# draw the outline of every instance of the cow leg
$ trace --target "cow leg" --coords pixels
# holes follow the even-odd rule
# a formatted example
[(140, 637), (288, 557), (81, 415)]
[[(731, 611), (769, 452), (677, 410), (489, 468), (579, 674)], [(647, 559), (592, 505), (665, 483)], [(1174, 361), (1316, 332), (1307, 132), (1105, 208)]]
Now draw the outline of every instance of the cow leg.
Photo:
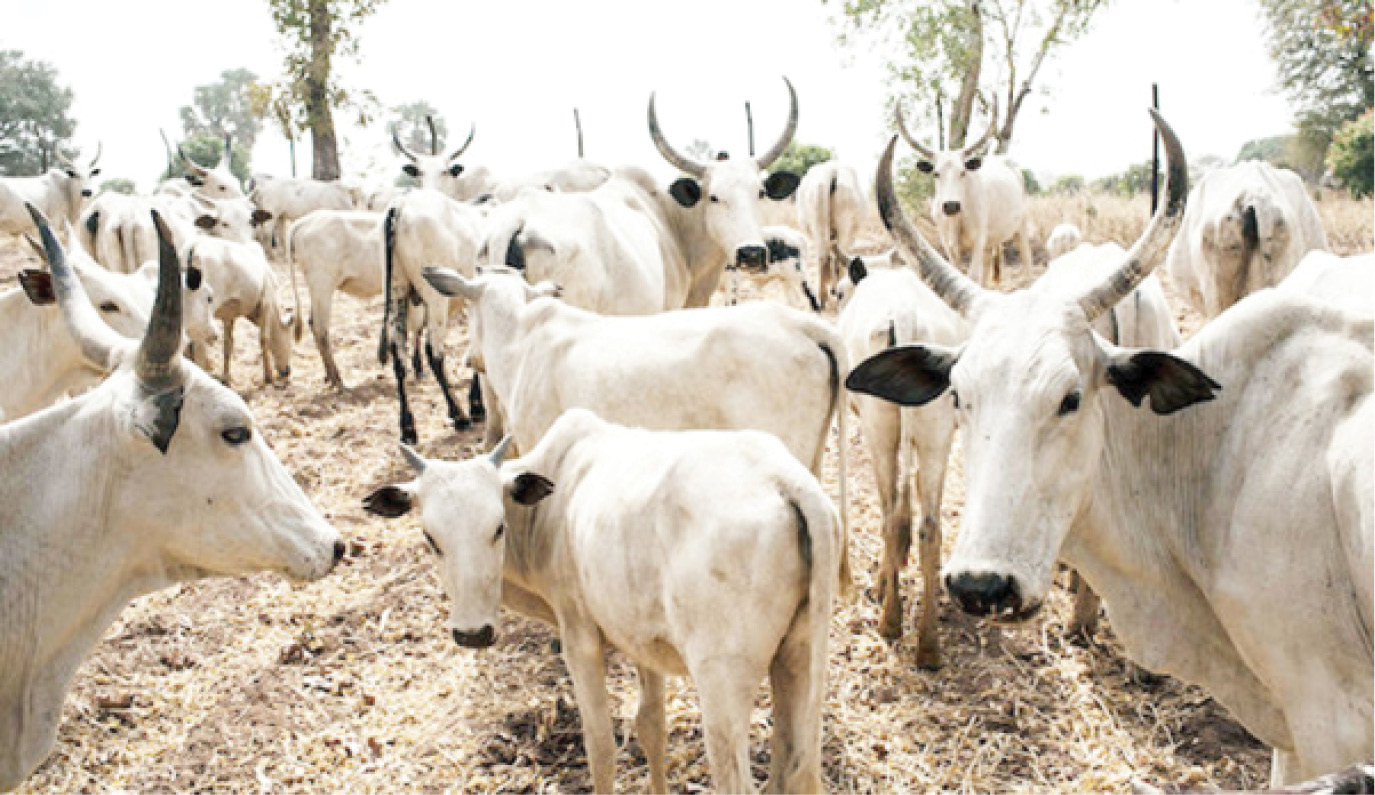
[(224, 339), (222, 370), (221, 381), (228, 387), (231, 382), (230, 377), (231, 363), (234, 346), (234, 327), (237, 319), (232, 315), (223, 319)]
[(900, 443), (898, 407), (861, 398), (868, 402), (861, 412), (864, 439), (873, 463), (884, 529), (884, 547), (879, 571), (878, 596), (882, 606), (878, 632), (886, 639), (894, 640), (902, 636), (903, 612), (900, 585), (901, 571), (906, 562), (911, 543), (910, 517), (906, 508), (908, 502), (904, 474), (901, 470), (899, 458)]
[(268, 333), (268, 323), (272, 322), (267, 317), (267, 312), (260, 309), (258, 315), (257, 323), (259, 334), (259, 338), (263, 371), (264, 385), (271, 385), (274, 381), (274, 361), (269, 343)]
[(688, 667), (699, 692), (708, 759), (714, 790), (724, 793), (754, 793), (749, 756), (749, 731), (753, 696), (763, 672), (750, 671), (741, 657), (727, 654), (724, 649), (713, 648), (705, 656), (688, 661)]
[(1087, 642), (1097, 629), (1100, 609), (1100, 600), (1076, 570), (1071, 572), (1071, 589), (1075, 596), (1074, 609), (1069, 629), (1071, 636)]
[(651, 785), (650, 791), (654, 793), (667, 793), (666, 770), (666, 745), (665, 676), (643, 666), (636, 666), (640, 684), (640, 703), (637, 711), (635, 728), (638, 739), (645, 756), (650, 773)]
[(444, 358), (442, 351), (437, 354), (427, 335), (424, 345), (425, 354), (435, 378), (439, 385), (446, 403), (450, 420), (456, 430), (465, 430), (472, 427), (472, 423), (454, 398), (444, 367)]
[(912, 435), (911, 445), (917, 465), (916, 481), (921, 510), (921, 522), (919, 528), (919, 551), (923, 590), (922, 605), (918, 623), (918, 638), (917, 665), (923, 668), (934, 669), (940, 667), (940, 643), (938, 622), (941, 587), (940, 579), (942, 534), (940, 513), (946, 469), (955, 428), (954, 407), (947, 402), (930, 407), (942, 416), (933, 416), (929, 409), (922, 418), (910, 417), (904, 424), (904, 433)]
[(487, 414), (483, 397), (483, 389), (480, 380), (480, 373), (474, 369), (470, 383), (468, 399), (469, 403), (469, 414), (473, 423), (485, 422)]
[(603, 645), (598, 628), (576, 619), (562, 623), (562, 653), (570, 675), (582, 725), (584, 743), (593, 784), (593, 792), (610, 793), (614, 792), (615, 745), (605, 680)]
[(343, 391), (345, 387), (333, 356), (329, 333), (329, 327), (332, 310), (333, 289), (325, 289), (318, 292), (312, 291), (309, 325), (325, 369), (327, 382), (336, 389)]
[(824, 791), (820, 771), (821, 730), (821, 709), (825, 699), (826, 636), (830, 604), (813, 604), (809, 603), (799, 613), (770, 664), (769, 674), (772, 699), (774, 732), (771, 744), (771, 768), (766, 792), (775, 793), (819, 793)]
[(405, 375), (404, 350), (399, 346), (404, 345), (407, 326), (405, 299), (393, 300), (392, 309), (393, 334), (388, 346), (394, 375), (397, 385), (400, 415), (399, 419), (402, 442), (414, 445), (418, 440), (413, 417), (409, 407), (404, 385)]

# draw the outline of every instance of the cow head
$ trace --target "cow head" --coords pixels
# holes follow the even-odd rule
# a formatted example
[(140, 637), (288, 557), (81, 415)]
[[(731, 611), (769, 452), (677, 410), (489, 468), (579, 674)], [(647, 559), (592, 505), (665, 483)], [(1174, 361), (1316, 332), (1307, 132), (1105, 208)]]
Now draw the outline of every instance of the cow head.
[(71, 207), (81, 208), (86, 200), (93, 196), (92, 179), (100, 174), (100, 170), (97, 166), (102, 152), (102, 144), (98, 143), (96, 152), (89, 165), (82, 167), (59, 151), (55, 152), (55, 158), (58, 166), (57, 170), (49, 173), (60, 173), (66, 200)]
[(648, 127), (656, 148), (667, 161), (688, 175), (677, 180), (669, 187), (669, 193), (680, 206), (700, 211), (707, 237), (725, 252), (728, 263), (747, 268), (761, 268), (767, 264), (767, 248), (762, 234), (760, 208), (763, 201), (783, 201), (796, 190), (800, 178), (785, 170), (766, 176), (762, 173), (786, 150), (794, 135), (798, 120), (797, 96), (791, 82), (784, 78), (790, 97), (790, 111), (785, 129), (777, 141), (758, 159), (732, 160), (728, 158), (702, 163), (675, 150), (661, 132), (655, 108), (655, 96), (651, 94), (648, 109)]
[(317, 578), (329, 572), (344, 550), (338, 532), (324, 521), (264, 441), (244, 400), (179, 355), (182, 341), (182, 274), (169, 232), (157, 211), (152, 212), (159, 239), (158, 286), (146, 333), (139, 342), (124, 339), (103, 323), (42, 214), (29, 206), (41, 235), (55, 294), (67, 326), (88, 365), (112, 374), (100, 387), (80, 399), (86, 402), (82, 416), (101, 440), (112, 439), (114, 459), (106, 469), (120, 472), (121, 487), (109, 493), (104, 530), (124, 540), (139, 569), (167, 572), (172, 579), (273, 570), (298, 578)]
[(241, 198), (245, 195), (237, 178), (230, 169), (232, 150), (232, 135), (226, 134), (224, 140), (224, 149), (220, 160), (214, 167), (206, 168), (192, 161), (179, 146), (177, 151), (190, 173), (187, 177), (188, 181), (197, 186), (197, 194), (214, 200)]
[(917, 164), (918, 170), (931, 176), (934, 182), (934, 192), (932, 198), (932, 213), (934, 218), (957, 217), (970, 205), (971, 200), (969, 186), (972, 181), (977, 181), (977, 175), (983, 165), (983, 156), (980, 151), (994, 138), (997, 125), (997, 105), (995, 96), (993, 104), (989, 128), (976, 142), (958, 149), (936, 151), (928, 148), (915, 139), (907, 130), (900, 104), (895, 111), (897, 128), (905, 140), (921, 157)]
[(192, 204), (195, 215), (194, 225), (204, 233), (220, 238), (236, 242), (246, 243), (255, 241), (253, 221), (255, 210), (251, 202), (245, 197), (216, 200), (197, 192), (192, 194), (189, 200)]
[(503, 461), (512, 439), (506, 437), (490, 454), (460, 462), (428, 461), (403, 444), (401, 451), (418, 476), (410, 482), (380, 487), (363, 500), (366, 510), (384, 517), (400, 517), (419, 504), (425, 540), (437, 559), (442, 585), (450, 603), (449, 630), (457, 643), (467, 648), (489, 647), (495, 640), (508, 535), (508, 522), (530, 522), (529, 512), (520, 510), (518, 506), (533, 506), (552, 493), (555, 484), (516, 461)]
[(1109, 278), (1073, 301), (1034, 287), (1008, 295), (984, 290), (951, 265), (925, 241), (901, 211), (892, 184), (893, 139), (878, 166), (877, 196), (882, 216), (907, 261), (914, 263), (926, 284), (972, 324), (970, 338), (958, 350), (925, 344), (890, 348), (854, 368), (846, 387), (905, 405), (922, 405), (952, 389), (964, 430), (967, 486), (966, 510), (954, 554), (945, 566), (945, 582), (954, 600), (971, 613), (1020, 619), (1033, 614), (1046, 597), (1060, 548), (1072, 524), (1091, 501), (1105, 441), (1105, 402), (1126, 399), (1137, 407), (1148, 397), (1155, 413), (1164, 415), (1212, 398), (1217, 385), (1193, 365), (1163, 352), (1123, 350), (1094, 334), (1091, 323), (1134, 289), (1157, 266), (1180, 222), (1187, 192), (1187, 168), (1182, 148), (1170, 127), (1151, 111), (1165, 143), (1168, 163), (1168, 194), (1148, 228)]
[[(1278, 269), (1292, 266), (1292, 260), (1286, 257), (1293, 237), (1284, 209), (1277, 204), (1275, 195), (1259, 177), (1252, 181), (1256, 184), (1229, 195), (1209, 194), (1210, 181), (1225, 184), (1226, 171), (1218, 170), (1205, 176), (1198, 189), (1200, 200), (1191, 205), (1190, 211), (1202, 215), (1198, 242), (1202, 256), (1198, 277), (1210, 282), (1204, 296), (1208, 316), (1215, 316), (1252, 292), (1279, 283), (1287, 273)], [(1259, 171), (1270, 167), (1259, 163), (1242, 163), (1232, 169)]]
[(472, 302), (473, 308), (469, 315), (469, 336), (471, 347), (481, 355), (487, 342), (499, 346), (516, 336), (520, 320), (520, 311), (530, 302), (539, 298), (560, 296), (561, 288), (553, 282), (543, 281), (533, 285), (527, 282), (522, 272), (508, 266), (478, 267), (476, 275), (470, 280), (450, 268), (426, 267), (422, 271), (425, 279), (432, 287), (446, 297), (459, 298)]
[(432, 116), (426, 116), (432, 140), (429, 155), (413, 153), (405, 147), (394, 128), (392, 132), (393, 143), (398, 152), (409, 161), (401, 167), (404, 174), (420, 181), (421, 187), (436, 190), (446, 195), (458, 197), (464, 193), (457, 188), (466, 167), (456, 161), (471, 145), (475, 132), (475, 124), (470, 127), (470, 132), (464, 143), (447, 156), (441, 155), (437, 133)]

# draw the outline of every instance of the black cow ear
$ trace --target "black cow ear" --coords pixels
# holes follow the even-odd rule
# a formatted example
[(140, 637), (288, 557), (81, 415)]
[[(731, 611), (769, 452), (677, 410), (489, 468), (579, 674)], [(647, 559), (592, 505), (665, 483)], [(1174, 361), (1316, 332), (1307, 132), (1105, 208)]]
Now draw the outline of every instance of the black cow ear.
[(420, 178), (420, 170), (414, 165), (409, 163), (402, 165), (402, 169), (403, 173), (411, 177), (416, 178)]
[(769, 198), (775, 201), (780, 201), (792, 195), (800, 183), (800, 177), (792, 172), (780, 171), (772, 174), (766, 179), (764, 185), (765, 191)]
[(198, 228), (209, 230), (214, 228), (216, 224), (216, 217), (209, 215), (199, 215), (194, 222)]
[(389, 518), (394, 518), (404, 515), (412, 509), (414, 502), (413, 490), (405, 486), (387, 485), (377, 489), (363, 499), (363, 507), (372, 514)]
[(917, 168), (921, 173), (929, 174), (934, 171), (934, 166), (932, 162), (923, 159), (917, 162)]
[(523, 472), (516, 476), (509, 488), (510, 497), (518, 504), (528, 506), (535, 505), (554, 491), (554, 483), (540, 475), (532, 472)]
[(867, 269), (863, 261), (860, 257), (854, 257), (849, 264), (848, 271), (851, 282), (855, 285), (859, 284), (867, 275)]
[(100, 212), (98, 211), (93, 211), (87, 218), (85, 222), (85, 227), (92, 236), (98, 234)]
[(464, 166), (460, 164), (454, 164), (449, 167), (448, 172), (451, 177), (458, 177), (464, 170)]
[(36, 306), (45, 306), (56, 302), (52, 281), (50, 272), (34, 269), (25, 269), (18, 274), (19, 281), (28, 299)]
[(683, 207), (690, 208), (694, 206), (700, 201), (702, 193), (701, 186), (695, 179), (688, 177), (682, 177), (674, 182), (669, 188), (670, 195)]
[(255, 227), (260, 226), (273, 218), (273, 213), (260, 209), (255, 209), (250, 218), (250, 224)]
[(850, 391), (871, 395), (904, 406), (921, 406), (935, 399), (949, 387), (950, 372), (958, 358), (958, 351), (935, 346), (915, 345), (889, 348), (869, 358), (854, 368), (846, 379), (845, 385)]
[(982, 158), (978, 157), (972, 157), (965, 161), (965, 168), (970, 171), (976, 171), (982, 166), (983, 162)]
[(1221, 386), (1191, 363), (1166, 353), (1154, 351), (1123, 352), (1111, 356), (1107, 368), (1106, 379), (1132, 404), (1139, 407), (1145, 397), (1149, 396), (1151, 410), (1160, 415), (1167, 415), (1198, 403), (1213, 400)]
[(188, 266), (186, 273), (185, 285), (187, 290), (191, 291), (195, 291), (199, 289), (202, 283), (203, 277), (202, 271), (197, 266)]

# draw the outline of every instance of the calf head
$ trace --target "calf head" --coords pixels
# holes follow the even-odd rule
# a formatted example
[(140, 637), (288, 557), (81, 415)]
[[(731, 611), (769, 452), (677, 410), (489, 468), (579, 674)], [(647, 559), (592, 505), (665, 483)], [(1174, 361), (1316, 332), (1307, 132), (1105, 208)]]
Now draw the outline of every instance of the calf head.
[(1093, 333), (1091, 322), (1136, 288), (1162, 258), (1181, 217), (1187, 192), (1187, 173), (1182, 147), (1164, 120), (1153, 114), (1167, 148), (1168, 194), (1142, 238), (1124, 256), (1124, 263), (1104, 282), (1071, 302), (1034, 287), (1009, 295), (983, 290), (942, 258), (903, 215), (892, 186), (891, 167), (895, 138), (879, 163), (877, 192), (880, 210), (905, 259), (916, 264), (926, 284), (972, 324), (970, 338), (958, 350), (925, 344), (890, 348), (857, 366), (847, 379), (847, 388), (905, 405), (922, 405), (952, 389), (966, 442), (967, 504), (955, 552), (945, 567), (945, 582), (954, 600), (971, 613), (1021, 619), (1034, 613), (1046, 597), (1060, 548), (1070, 528), (1091, 500), (1105, 443), (1105, 402), (1125, 398), (1137, 407), (1148, 397), (1152, 411), (1164, 415), (1212, 398), (1218, 385), (1191, 364), (1162, 352), (1123, 350)]
[(196, 194), (215, 200), (241, 198), (245, 195), (237, 177), (232, 173), (230, 166), (232, 151), (232, 136), (225, 134), (223, 153), (220, 160), (214, 167), (206, 168), (192, 161), (179, 146), (177, 151), (190, 173), (187, 177), (188, 181), (197, 186)]
[(447, 156), (441, 156), (436, 128), (432, 117), (426, 116), (431, 136), (431, 150), (428, 155), (414, 153), (405, 147), (394, 128), (392, 132), (393, 143), (398, 152), (409, 161), (401, 167), (406, 176), (419, 180), (421, 187), (435, 190), (450, 196), (460, 196), (463, 192), (459, 189), (459, 181), (466, 168), (456, 161), (471, 145), (475, 132), (475, 124), (470, 127), (470, 132), (464, 143)]
[(450, 268), (425, 267), (422, 272), (425, 279), (435, 290), (448, 297), (465, 299), (473, 303), (475, 310), (470, 317), (469, 335), (472, 346), (481, 352), (488, 342), (499, 347), (517, 335), (521, 308), (537, 298), (556, 297), (562, 292), (557, 284), (547, 281), (532, 285), (526, 281), (522, 272), (508, 267), (479, 267), (474, 278), (468, 279)]
[(182, 273), (166, 225), (156, 211), (152, 214), (160, 245), (157, 292), (146, 331), (138, 343), (122, 338), (102, 322), (44, 217), (30, 206), (51, 269), (53, 289), (67, 325), (88, 364), (112, 375), (85, 398), (84, 418), (103, 442), (108, 437), (115, 459), (107, 469), (120, 472), (120, 488), (109, 491), (105, 529), (138, 552), (140, 567), (158, 567), (176, 580), (211, 574), (241, 574), (262, 570), (280, 571), (295, 578), (315, 579), (329, 572), (344, 550), (338, 533), (321, 517), (263, 439), (243, 399), (179, 356), (182, 339)]
[(511, 441), (507, 436), (490, 454), (459, 462), (426, 460), (404, 444), (401, 452), (417, 474), (413, 481), (380, 487), (365, 498), (364, 507), (373, 514), (398, 518), (419, 504), (424, 536), (431, 551), (436, 555), (442, 584), (450, 603), (449, 629), (456, 642), (463, 647), (482, 648), (494, 643), (508, 540), (508, 523), (530, 522), (529, 512), (520, 508), (534, 505), (552, 493), (555, 484), (524, 466), (520, 460), (503, 461)]
[(798, 121), (797, 96), (790, 81), (784, 78), (790, 97), (790, 112), (784, 133), (759, 159), (732, 160), (728, 158), (704, 164), (675, 150), (662, 133), (657, 119), (654, 94), (650, 99), (648, 109), (649, 131), (657, 149), (668, 162), (687, 174), (670, 185), (669, 193), (680, 206), (700, 212), (706, 236), (726, 253), (728, 263), (740, 267), (760, 269), (766, 266), (768, 253), (761, 228), (761, 202), (785, 200), (795, 191), (800, 180), (797, 175), (782, 170), (764, 177), (763, 172), (783, 154), (793, 137)]
[(973, 200), (971, 182), (975, 181), (983, 163), (982, 148), (995, 137), (997, 106), (995, 96), (988, 130), (975, 143), (957, 149), (936, 151), (928, 148), (916, 140), (907, 130), (900, 104), (896, 110), (896, 121), (899, 132), (912, 148), (920, 154), (921, 158), (917, 163), (918, 170), (931, 176), (934, 182), (934, 192), (932, 198), (932, 213), (934, 218), (958, 216), (969, 208)]
[(89, 165), (82, 167), (59, 151), (55, 153), (58, 169), (49, 173), (59, 173), (69, 207), (81, 208), (85, 200), (93, 196), (92, 180), (101, 173), (97, 165), (102, 153), (102, 145), (98, 143), (96, 152)]

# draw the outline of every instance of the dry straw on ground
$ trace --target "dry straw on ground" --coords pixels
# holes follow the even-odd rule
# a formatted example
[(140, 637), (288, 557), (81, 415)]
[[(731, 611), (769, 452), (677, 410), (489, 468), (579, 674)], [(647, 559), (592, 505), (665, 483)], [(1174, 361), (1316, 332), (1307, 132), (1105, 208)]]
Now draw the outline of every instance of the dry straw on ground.
[[(350, 541), (347, 560), (318, 584), (292, 585), (275, 576), (209, 580), (150, 595), (129, 606), (82, 667), (65, 705), (55, 751), (20, 792), (113, 790), (227, 792), (580, 791), (590, 787), (569, 681), (548, 628), (507, 613), (497, 645), (481, 653), (458, 649), (447, 636), (440, 590), (414, 520), (386, 522), (364, 514), (359, 501), (374, 485), (408, 476), (396, 452), (396, 404), (391, 381), (373, 358), (380, 304), (341, 299), (336, 308), (335, 351), (351, 391), (341, 396), (325, 386), (318, 356), (309, 340), (297, 347), (290, 386), (262, 388), (252, 332), (240, 335), (235, 377), (266, 438), (319, 507)], [(1269, 754), (1202, 692), (1128, 664), (1106, 620), (1095, 641), (1084, 647), (1066, 641), (1067, 597), (1057, 592), (1041, 621), (1007, 629), (969, 620), (943, 602), (944, 665), (937, 673), (915, 669), (911, 637), (893, 646), (877, 636), (873, 576), (880, 551), (879, 518), (868, 461), (856, 429), (843, 445), (854, 481), (852, 551), (860, 596), (833, 617), (823, 771), (831, 791), (1125, 791), (1132, 779), (1241, 790), (1265, 783)], [(709, 787), (698, 706), (689, 681), (675, 680), (669, 687), (669, 783), (677, 792)], [(1145, 221), (1141, 201), (1076, 198), (1036, 201), (1032, 210), (1042, 235), (1061, 217), (1077, 221), (1091, 240), (1131, 240)], [(630, 730), (636, 703), (633, 669), (612, 653), (609, 674), (620, 742), (618, 788), (627, 792), (648, 787), (647, 767)], [(448, 431), (437, 387), (429, 377), (414, 392), (423, 454), (454, 458), (475, 453), (481, 433)], [(1323, 207), (1338, 247), (1371, 249), (1371, 204), (1347, 203)], [(963, 507), (962, 460), (957, 448), (942, 514), (948, 550)], [(757, 778), (767, 770), (769, 723), (765, 690), (761, 689), (751, 746)], [(0, 247), (0, 270), (8, 287), (27, 250)], [(826, 463), (825, 485), (835, 494), (835, 441)], [(921, 590), (911, 565), (903, 581), (912, 601)], [(460, 330), (450, 343), (451, 361), (458, 360)], [(1032, 274), (1015, 267), (1009, 275), (1020, 282)]]

